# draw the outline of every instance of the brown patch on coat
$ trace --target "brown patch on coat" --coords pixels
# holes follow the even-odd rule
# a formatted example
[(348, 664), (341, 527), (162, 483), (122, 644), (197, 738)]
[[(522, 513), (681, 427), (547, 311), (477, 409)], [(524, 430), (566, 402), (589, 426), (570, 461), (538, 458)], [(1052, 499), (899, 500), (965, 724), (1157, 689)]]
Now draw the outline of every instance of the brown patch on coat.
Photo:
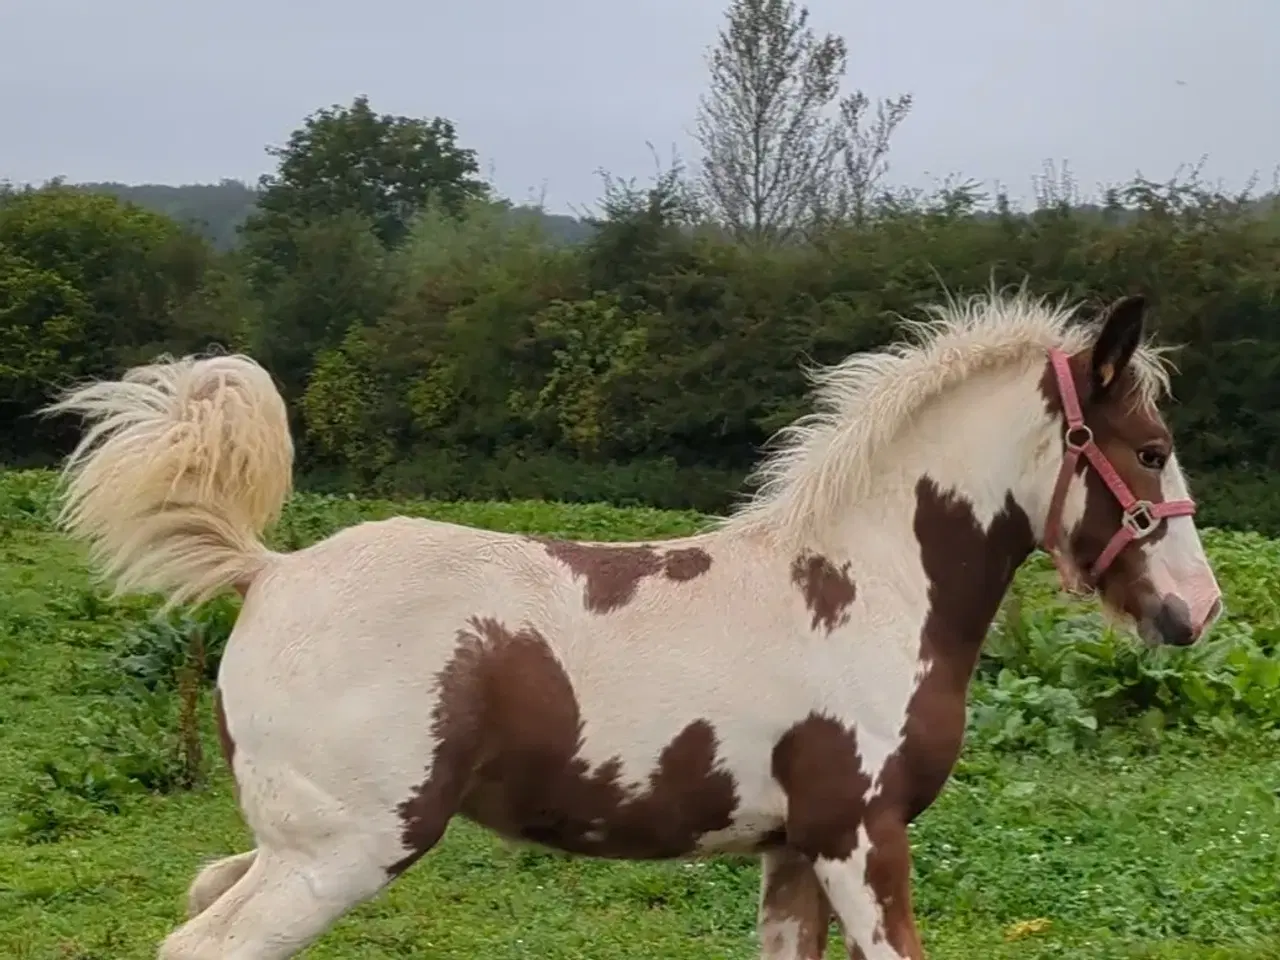
[(711, 567), (712, 557), (700, 547), (677, 548), (661, 551), (647, 544), (592, 544), (534, 538), (539, 540), (551, 556), (568, 566), (576, 579), (584, 579), (584, 607), (594, 613), (607, 613), (626, 605), (633, 599), (641, 579), (661, 574), (672, 582), (686, 582), (705, 574)]
[(857, 830), (862, 819), (872, 782), (863, 770), (856, 735), (833, 717), (812, 713), (784, 733), (772, 752), (772, 775), (788, 796), (786, 835), (787, 845), (811, 858), (845, 859), (857, 846)]
[(709, 554), (701, 548), (679, 548), (668, 551), (664, 556), (663, 565), (664, 574), (668, 579), (678, 582), (685, 582), (696, 578), (706, 573), (710, 568), (712, 560)]
[(1035, 538), (1028, 516), (1009, 493), (1003, 508), (984, 531), (967, 499), (942, 490), (927, 476), (917, 483), (914, 528), (928, 585), (929, 608), (921, 635), (920, 661), (925, 673), (908, 707), (902, 747), (886, 766), (886, 779), (898, 780), (908, 823), (933, 802), (950, 774), (963, 743), (967, 692), (985, 637), (1015, 573), (1034, 548)]
[(717, 766), (717, 738), (711, 723), (698, 719), (680, 730), (662, 751), (644, 789), (636, 794), (622, 780), (622, 764), (617, 756), (594, 768), (578, 756), (583, 744), (583, 719), (569, 678), (541, 635), (530, 627), (512, 631), (493, 619), (472, 618), (459, 634), (456, 652), (439, 676), (439, 699), (432, 716), (432, 733), (437, 742), (427, 780), (397, 809), (403, 823), (403, 841), (413, 852), (389, 870), (396, 875), (437, 842), (454, 811), (503, 835), (579, 854), (623, 859), (666, 859), (691, 854), (702, 834), (730, 827), (738, 801), (734, 777)]
[[(762, 957), (793, 957), (797, 960), (821, 960), (825, 953), (832, 916), (832, 907), (809, 859), (796, 851), (785, 849), (767, 853), (763, 858), (759, 917)], [(781, 926), (787, 923), (795, 923), (795, 940), (791, 941)]]
[[(1141, 465), (1137, 458), (1138, 450), (1151, 445), (1172, 451), (1172, 435), (1158, 410), (1141, 403), (1137, 381), (1132, 371), (1126, 368), (1099, 402), (1091, 399), (1091, 350), (1070, 357), (1070, 365), (1085, 422), (1092, 432), (1097, 445), (1135, 496), (1155, 504), (1165, 500), (1159, 475)], [(1081, 571), (1089, 570), (1122, 524), (1122, 511), (1119, 501), (1096, 470), (1081, 456), (1075, 473), (1085, 475), (1085, 510), (1076, 527), (1068, 533), (1071, 558)], [(1150, 582), (1143, 550), (1130, 546), (1122, 550), (1097, 584), (1107, 606), (1141, 620), (1150, 605), (1160, 600)], [(1047, 413), (1060, 421), (1065, 434), (1065, 414), (1052, 364), (1047, 363), (1039, 385)], [(1156, 544), (1167, 534), (1168, 524), (1163, 523), (1141, 543), (1148, 545)], [(1061, 448), (1065, 453), (1065, 436), (1061, 437)]]
[(856, 598), (856, 585), (849, 575), (850, 563), (845, 561), (839, 568), (828, 557), (805, 551), (795, 558), (791, 566), (791, 582), (801, 590), (807, 607), (812, 614), (811, 628), (816, 630), (822, 625), (828, 634), (849, 622), (851, 607)]

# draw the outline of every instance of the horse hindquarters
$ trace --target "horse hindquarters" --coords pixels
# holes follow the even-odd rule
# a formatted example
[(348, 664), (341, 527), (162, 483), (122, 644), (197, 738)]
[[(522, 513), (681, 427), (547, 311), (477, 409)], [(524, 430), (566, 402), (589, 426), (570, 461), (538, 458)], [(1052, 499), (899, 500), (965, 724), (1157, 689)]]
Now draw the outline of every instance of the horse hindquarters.
[(412, 834), (405, 815), (395, 809), (356, 807), (349, 796), (340, 801), (320, 797), (312, 785), (293, 778), (254, 778), (253, 763), (237, 760), (239, 791), (258, 842), (257, 849), (207, 866), (193, 884), (189, 896), (192, 918), (167, 938), (159, 953), (161, 960), (283, 960), (301, 951), (351, 908), (373, 896), (440, 839), (458, 799), (424, 786), (415, 809)]
[[(304, 948), (349, 909), (377, 893), (438, 841), (460, 803), (471, 756), (466, 740), (441, 741), (417, 718), (431, 713), (431, 703), (372, 694), (378, 686), (353, 684), (348, 671), (327, 670), (329, 683), (350, 685), (346, 691), (327, 689), (313, 672), (279, 670), (261, 634), (267, 621), (257, 619), (260, 608), (241, 620), (233, 637), (219, 677), (225, 716), (224, 746), (231, 759), (239, 805), (257, 843), (257, 849), (211, 864), (197, 877), (188, 894), (190, 920), (167, 938), (159, 954), (165, 960), (285, 960)], [(319, 636), (310, 637), (314, 646), (329, 646)]]

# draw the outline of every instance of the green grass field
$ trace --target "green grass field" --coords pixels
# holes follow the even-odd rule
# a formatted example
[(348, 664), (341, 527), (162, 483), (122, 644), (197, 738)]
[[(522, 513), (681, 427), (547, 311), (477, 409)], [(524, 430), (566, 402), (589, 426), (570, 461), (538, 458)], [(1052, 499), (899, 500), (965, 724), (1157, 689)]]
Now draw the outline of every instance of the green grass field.
[[(1155, 740), (1121, 732), (1093, 749), (1057, 753), (1001, 750), (971, 742), (944, 796), (915, 826), (916, 905), (930, 958), (1258, 960), (1280, 957), (1280, 741), (1260, 728), (1232, 727), (1230, 735), (1171, 731)], [(16, 960), (110, 960), (152, 957), (159, 941), (181, 918), (184, 891), (200, 862), (249, 846), (211, 733), (207, 688), (200, 696), (206, 782), (191, 790), (175, 788), (174, 694), (127, 692), (117, 659), (123, 642), (150, 616), (145, 602), (108, 603), (90, 586), (79, 551), (47, 529), (47, 482), (9, 475), (0, 480), (0, 957)], [(750, 861), (635, 865), (574, 860), (504, 843), (456, 822), (441, 847), (380, 897), (349, 915), (305, 955), (314, 958), (674, 958), (753, 958), (757, 869)], [(604, 539), (630, 539), (692, 530), (696, 516), (551, 504), (414, 506), (414, 511), (492, 527)], [(291, 511), (278, 536), (285, 545), (307, 541), (345, 524), (398, 509), (392, 505), (309, 501)], [(1256, 613), (1278, 598), (1256, 581), (1236, 541), (1221, 533), (1210, 540), (1211, 555), (1223, 557), (1228, 600)], [(1046, 596), (1042, 584), (1027, 581), (1026, 597)]]

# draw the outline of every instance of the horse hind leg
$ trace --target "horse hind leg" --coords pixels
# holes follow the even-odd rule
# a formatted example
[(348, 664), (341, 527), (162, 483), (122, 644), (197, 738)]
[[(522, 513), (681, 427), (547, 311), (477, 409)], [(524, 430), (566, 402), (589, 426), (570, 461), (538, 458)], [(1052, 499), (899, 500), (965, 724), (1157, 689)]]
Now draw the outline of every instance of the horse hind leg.
[(242, 878), (252, 865), (257, 855), (257, 849), (221, 859), (207, 865), (201, 870), (188, 889), (187, 900), (187, 917), (192, 918), (200, 915)]
[[(301, 780), (278, 781), (251, 794), (272, 796), (270, 812), (258, 806), (250, 820), (259, 838), (258, 849), (219, 861), (201, 871), (189, 893), (192, 910), (205, 906), (165, 940), (159, 951), (160, 960), (286, 960), (305, 948), (351, 908), (372, 897), (439, 841), (461, 798), (456, 785), (464, 781), (451, 766), (437, 765), (437, 770), (398, 811), (364, 810), (359, 816), (348, 806), (339, 806)], [(291, 797), (287, 807), (278, 806), (282, 793)], [(207, 903), (207, 896), (220, 888), (219, 894)]]
[(277, 849), (262, 841), (257, 849), (212, 863), (199, 874), (189, 890), (189, 920), (166, 938), (158, 953), (160, 960), (288, 960), (309, 945), (350, 909), (376, 895), (440, 839), (453, 811), (440, 806), (437, 817), (418, 819), (411, 846), (399, 830), (329, 834), (323, 843)]
[(391, 879), (387, 870), (371, 859), (359, 843), (303, 855), (295, 851), (282, 853), (261, 847), (256, 851), (242, 877), (209, 906), (167, 937), (158, 953), (160, 960), (286, 960), (301, 951), (351, 908), (376, 894)]

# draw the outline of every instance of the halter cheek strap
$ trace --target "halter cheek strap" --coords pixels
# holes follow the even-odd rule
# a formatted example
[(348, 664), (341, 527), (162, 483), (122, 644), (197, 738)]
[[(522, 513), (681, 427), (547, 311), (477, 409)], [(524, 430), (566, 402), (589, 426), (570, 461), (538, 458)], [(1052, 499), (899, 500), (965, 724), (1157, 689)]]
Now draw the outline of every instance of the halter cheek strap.
[(1054, 348), (1050, 354), (1066, 423), (1064, 438), (1065, 452), (1050, 503), (1044, 536), (1045, 549), (1052, 557), (1065, 589), (1074, 592), (1091, 590), (1091, 584), (1084, 583), (1064, 541), (1062, 530), (1062, 516), (1067, 493), (1081, 456), (1092, 466), (1118, 501), (1123, 511), (1120, 526), (1090, 569), (1089, 576), (1094, 584), (1129, 543), (1146, 538), (1155, 531), (1166, 518), (1193, 515), (1197, 508), (1190, 498), (1155, 503), (1137, 498), (1096, 443), (1091, 430), (1085, 423), (1067, 354)]

